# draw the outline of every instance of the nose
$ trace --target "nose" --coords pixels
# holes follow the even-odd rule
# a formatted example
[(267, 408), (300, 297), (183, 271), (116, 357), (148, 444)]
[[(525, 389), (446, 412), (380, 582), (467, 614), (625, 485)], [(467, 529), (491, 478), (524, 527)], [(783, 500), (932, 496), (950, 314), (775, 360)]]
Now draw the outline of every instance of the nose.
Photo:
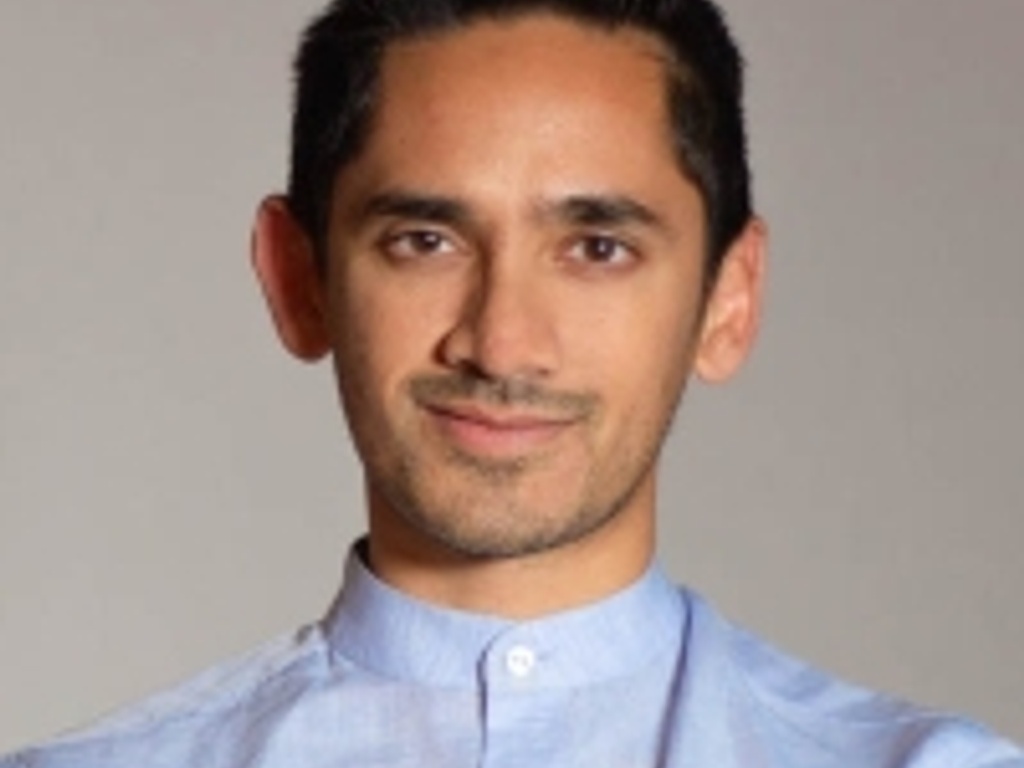
[(494, 259), (481, 265), (471, 286), (467, 289), (459, 318), (442, 342), (441, 358), (448, 367), (468, 369), (486, 378), (536, 380), (550, 377), (557, 369), (560, 361), (559, 341), (554, 317), (555, 311), (547, 297), (543, 281), (539, 276), (529, 274), (528, 264), (517, 268), (504, 261)]

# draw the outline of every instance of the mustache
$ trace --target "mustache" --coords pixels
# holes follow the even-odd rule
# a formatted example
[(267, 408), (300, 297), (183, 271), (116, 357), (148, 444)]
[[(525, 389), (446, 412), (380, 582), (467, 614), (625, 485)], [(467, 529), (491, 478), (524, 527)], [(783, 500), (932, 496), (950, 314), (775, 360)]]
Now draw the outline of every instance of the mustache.
[(439, 405), (470, 402), (500, 407), (523, 407), (575, 419), (589, 418), (597, 409), (599, 400), (594, 393), (553, 390), (526, 379), (506, 377), (502, 378), (483, 377), (466, 372), (441, 374), (425, 374), (413, 377), (408, 384), (408, 389), (414, 401), (428, 405)]

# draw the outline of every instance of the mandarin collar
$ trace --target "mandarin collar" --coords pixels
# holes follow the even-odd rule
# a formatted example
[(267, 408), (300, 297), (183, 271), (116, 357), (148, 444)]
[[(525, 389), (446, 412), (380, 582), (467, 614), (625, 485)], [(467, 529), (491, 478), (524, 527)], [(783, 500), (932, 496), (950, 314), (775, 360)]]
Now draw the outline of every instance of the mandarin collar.
[(341, 593), (322, 625), (334, 659), (383, 678), (448, 688), (476, 688), (484, 681), (495, 687), (520, 686), (527, 680), (537, 688), (573, 687), (629, 675), (666, 654), (679, 652), (688, 616), (685, 593), (676, 588), (657, 564), (652, 564), (636, 582), (600, 601), (523, 622), (451, 609), (415, 599), (378, 579), (363, 562), (358, 542), (348, 554)]

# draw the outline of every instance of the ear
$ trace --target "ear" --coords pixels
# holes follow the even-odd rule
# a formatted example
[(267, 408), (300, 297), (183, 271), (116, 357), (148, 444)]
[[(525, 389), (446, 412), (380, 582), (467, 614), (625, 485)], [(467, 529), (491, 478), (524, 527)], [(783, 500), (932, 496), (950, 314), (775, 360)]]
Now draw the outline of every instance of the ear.
[(694, 366), (695, 373), (705, 382), (716, 383), (727, 380), (737, 371), (748, 356), (754, 344), (760, 324), (766, 253), (767, 230), (763, 220), (752, 218), (726, 252), (715, 283), (707, 300)]
[(330, 343), (325, 314), (325, 281), (318, 272), (312, 242), (281, 196), (272, 196), (262, 202), (257, 213), (252, 238), (251, 259), (281, 342), (297, 358), (310, 362), (320, 359), (330, 350)]

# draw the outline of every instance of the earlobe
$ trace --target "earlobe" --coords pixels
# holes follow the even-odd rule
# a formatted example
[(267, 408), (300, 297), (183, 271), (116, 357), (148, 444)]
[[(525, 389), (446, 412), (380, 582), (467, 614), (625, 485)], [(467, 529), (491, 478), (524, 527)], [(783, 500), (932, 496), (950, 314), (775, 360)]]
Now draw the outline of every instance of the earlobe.
[(324, 310), (324, 282), (317, 270), (312, 243), (302, 227), (295, 219), (283, 197), (273, 195), (262, 202), (257, 213), (252, 238), (251, 259), (282, 344), (297, 358), (311, 362), (321, 358), (330, 350), (329, 335)]
[(731, 245), (725, 255), (716, 281), (707, 300), (702, 328), (694, 363), (694, 370), (699, 378), (709, 383), (717, 383), (727, 380), (740, 368), (752, 349), (759, 329), (765, 269), (767, 230), (763, 221), (753, 217)]

